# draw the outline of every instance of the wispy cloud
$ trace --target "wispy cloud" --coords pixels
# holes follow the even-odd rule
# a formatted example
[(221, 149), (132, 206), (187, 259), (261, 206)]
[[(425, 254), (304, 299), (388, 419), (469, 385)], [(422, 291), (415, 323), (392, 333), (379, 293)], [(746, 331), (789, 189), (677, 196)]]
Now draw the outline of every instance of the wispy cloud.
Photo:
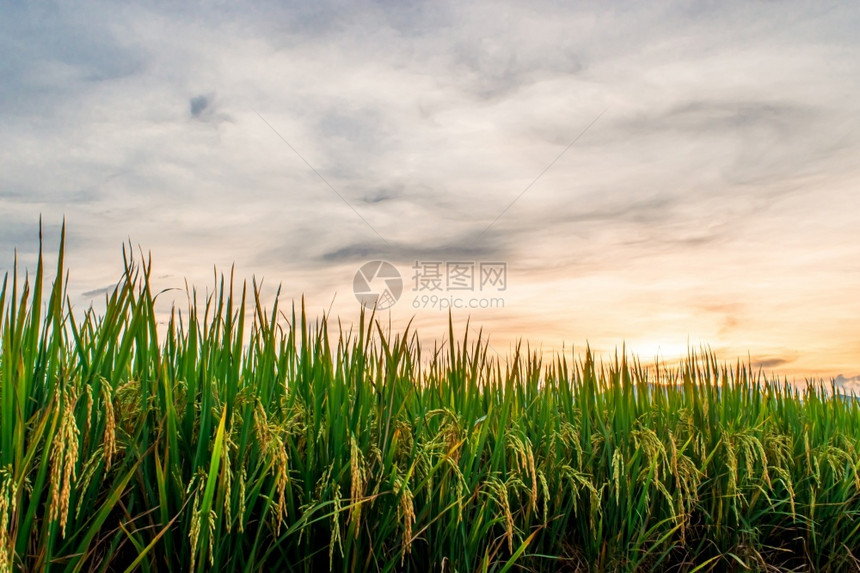
[(116, 284), (106, 286), (91, 290), (81, 293), (81, 298), (95, 298), (113, 292), (116, 288)]

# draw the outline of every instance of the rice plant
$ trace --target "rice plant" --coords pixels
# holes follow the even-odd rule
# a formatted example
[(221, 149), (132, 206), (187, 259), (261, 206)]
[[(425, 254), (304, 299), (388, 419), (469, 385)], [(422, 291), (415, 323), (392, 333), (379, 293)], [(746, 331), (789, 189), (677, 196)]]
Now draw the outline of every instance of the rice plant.
[(104, 311), (76, 313), (67, 296), (62, 242), (54, 283), (45, 291), (42, 256), (31, 279), (19, 276), (17, 265), (0, 287), (0, 571), (44, 571), (590, 571), (857, 570), (860, 551), (860, 412), (857, 401), (839, 397), (821, 383), (801, 390), (755, 371), (751, 364), (722, 364), (709, 352), (692, 352), (678, 368), (646, 367), (624, 353), (603, 363), (590, 352), (547, 360), (519, 346), (503, 364), (490, 350), (485, 339), (457, 335), (450, 320), (445, 344), (423, 349), (413, 331), (390, 333), (368, 314), (352, 327), (306, 316), (304, 308), (265, 307), (256, 283), (235, 288), (233, 278), (222, 278), (214, 293), (201, 299), (192, 288), (187, 309), (172, 311), (166, 327), (158, 325), (149, 261), (126, 258), (121, 281), (106, 298)]

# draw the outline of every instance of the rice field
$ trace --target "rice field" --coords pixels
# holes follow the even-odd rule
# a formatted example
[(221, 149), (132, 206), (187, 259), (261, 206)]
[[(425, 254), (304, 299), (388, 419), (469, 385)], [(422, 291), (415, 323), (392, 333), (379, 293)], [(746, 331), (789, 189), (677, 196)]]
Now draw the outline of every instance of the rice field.
[(122, 278), (101, 312), (74, 310), (65, 291), (62, 245), (54, 284), (46, 287), (41, 259), (33, 277), (6, 276), (0, 296), (0, 571), (496, 571), (857, 571), (860, 554), (860, 410), (856, 401), (832, 396), (831, 388), (815, 384), (802, 391), (756, 372), (749, 364), (721, 364), (708, 352), (691, 353), (680, 367), (660, 370), (623, 355), (602, 363), (590, 352), (544, 359), (522, 348), (501, 362), (482, 338), (472, 339), (450, 327), (444, 342), (434, 349), (419, 346), (415, 331), (389, 333), (369, 314), (353, 327), (307, 316), (302, 307), (263, 306), (256, 284), (236, 286), (226, 277), (210, 297), (189, 292), (189, 307), (173, 312), (166, 327), (158, 324), (148, 262), (127, 259)]

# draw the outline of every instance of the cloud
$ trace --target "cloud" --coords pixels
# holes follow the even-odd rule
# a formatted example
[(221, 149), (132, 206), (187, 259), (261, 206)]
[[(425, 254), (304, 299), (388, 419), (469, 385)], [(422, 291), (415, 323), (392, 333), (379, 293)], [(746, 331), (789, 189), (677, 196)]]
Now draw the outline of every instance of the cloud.
[(751, 364), (755, 368), (766, 369), (770, 369), (785, 365), (792, 361), (787, 359), (781, 358), (759, 358)]
[(386, 187), (380, 188), (370, 192), (363, 197), (362, 201), (369, 204), (381, 203), (381, 202), (393, 200), (400, 196), (400, 192), (391, 188)]
[(630, 119), (620, 122), (616, 127), (628, 133), (651, 134), (667, 131), (675, 131), (692, 133), (699, 137), (705, 132), (721, 133), (730, 132), (742, 134), (745, 130), (764, 129), (777, 134), (783, 134), (791, 128), (809, 125), (815, 116), (815, 109), (796, 103), (764, 100), (758, 101), (746, 99), (725, 98), (708, 100), (702, 99), (693, 99), (673, 104), (667, 109), (639, 113)]
[(408, 263), (416, 260), (431, 261), (495, 260), (505, 257), (505, 250), (499, 245), (494, 245), (488, 240), (481, 240), (479, 237), (473, 240), (458, 240), (432, 244), (393, 244), (385, 245), (366, 243), (359, 243), (346, 246), (333, 251), (323, 253), (320, 259), (324, 262), (357, 262), (367, 260), (388, 260), (401, 263)]
[[(37, 213), (34, 217), (22, 217), (18, 220), (5, 222), (0, 227), (0, 254), (3, 263), (11, 263), (13, 258), (13, 251), (16, 251), (22, 262), (34, 261), (38, 255), (39, 239), (39, 217)], [(48, 257), (53, 255), (50, 245), (60, 236), (61, 223), (42, 221), (42, 231), (45, 243), (45, 252)], [(71, 231), (67, 231), (67, 235), (78, 235)], [(2, 198), (0, 198), (0, 205), (2, 205)], [(75, 236), (75, 241), (79, 237)]]
[(833, 380), (833, 383), (845, 393), (851, 393), (860, 394), (860, 375), (850, 377), (846, 377), (842, 374), (838, 374)]
[(117, 284), (113, 284), (103, 287), (91, 290), (81, 293), (81, 298), (94, 298), (103, 295), (111, 293), (117, 288)]
[(192, 117), (199, 118), (205, 112), (206, 112), (210, 105), (210, 96), (201, 95), (190, 98), (190, 112)]

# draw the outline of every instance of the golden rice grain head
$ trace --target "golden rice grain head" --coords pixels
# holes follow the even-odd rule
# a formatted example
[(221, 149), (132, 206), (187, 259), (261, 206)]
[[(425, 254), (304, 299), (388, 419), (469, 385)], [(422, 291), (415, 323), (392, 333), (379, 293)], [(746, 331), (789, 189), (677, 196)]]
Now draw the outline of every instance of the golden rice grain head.
[(54, 438), (50, 455), (51, 465), (51, 504), (49, 510), (49, 520), (54, 521), (59, 520), (63, 538), (67, 524), (72, 484), (76, 477), (76, 466), (78, 459), (78, 438), (80, 433), (74, 417), (74, 408), (78, 399), (69, 389), (62, 404), (60, 425)]
[(105, 428), (103, 436), (103, 445), (105, 465), (105, 471), (109, 470), (111, 466), (113, 458), (116, 452), (116, 422), (110, 386), (103, 382), (101, 393), (104, 408), (105, 422)]

